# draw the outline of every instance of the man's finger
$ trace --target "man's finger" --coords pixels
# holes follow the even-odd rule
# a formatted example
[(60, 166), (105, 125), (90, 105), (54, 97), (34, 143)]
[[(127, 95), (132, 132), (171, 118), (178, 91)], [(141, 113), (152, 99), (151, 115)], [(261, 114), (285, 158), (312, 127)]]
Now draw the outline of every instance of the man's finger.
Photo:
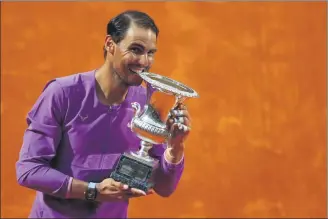
[(175, 123), (180, 123), (184, 125), (189, 127), (191, 124), (191, 123), (188, 117), (176, 117), (173, 119)]
[(149, 189), (151, 190), (148, 190), (147, 195), (154, 194), (154, 190), (153, 189)]
[(170, 128), (170, 134), (171, 132), (174, 136), (178, 130), (179, 130), (178, 125), (180, 123), (173, 123), (173, 124)]
[(175, 117), (174, 120), (175, 123), (184, 123), (184, 117)]
[(187, 109), (186, 105), (183, 104), (183, 103), (179, 103), (173, 108), (175, 109), (182, 110), (186, 110)]
[(183, 124), (179, 123), (178, 124), (178, 130), (181, 131), (185, 132), (186, 133), (190, 131), (190, 127), (187, 126)]
[(190, 116), (189, 117), (189, 112), (186, 110), (171, 110), (170, 113), (171, 116), (178, 117), (184, 116), (189, 118)]
[(127, 190), (129, 188), (128, 185), (126, 185), (120, 182), (118, 182), (114, 180), (112, 180), (111, 184), (112, 186), (121, 190)]
[(124, 193), (122, 195), (125, 199), (134, 198), (148, 195), (146, 193), (140, 190), (133, 188), (129, 189), (128, 191), (124, 191)]
[(174, 118), (169, 118), (167, 121), (168, 125), (172, 125), (174, 122)]
[(143, 191), (135, 188), (131, 188), (130, 191), (133, 195), (140, 196), (146, 196), (147, 194)]

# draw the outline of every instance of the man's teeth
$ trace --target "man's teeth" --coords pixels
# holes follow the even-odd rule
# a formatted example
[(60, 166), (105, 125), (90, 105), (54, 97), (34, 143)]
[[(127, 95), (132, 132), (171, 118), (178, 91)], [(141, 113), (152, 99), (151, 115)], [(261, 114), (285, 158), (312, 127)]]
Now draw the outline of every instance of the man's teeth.
[(129, 70), (135, 73), (141, 73), (145, 70), (143, 69), (130, 69), (129, 67)]

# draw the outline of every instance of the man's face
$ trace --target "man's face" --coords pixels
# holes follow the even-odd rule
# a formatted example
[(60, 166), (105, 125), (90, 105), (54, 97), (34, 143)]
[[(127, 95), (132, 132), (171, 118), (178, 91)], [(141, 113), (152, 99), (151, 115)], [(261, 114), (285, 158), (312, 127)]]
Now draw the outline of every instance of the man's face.
[(130, 86), (136, 86), (142, 84), (142, 78), (137, 74), (144, 71), (148, 71), (152, 65), (154, 61), (154, 57), (156, 50), (156, 34), (150, 29), (146, 29), (131, 25), (126, 34), (124, 39), (117, 44), (113, 43), (114, 47), (113, 51), (112, 62), (113, 63), (112, 67), (115, 72), (124, 83)]

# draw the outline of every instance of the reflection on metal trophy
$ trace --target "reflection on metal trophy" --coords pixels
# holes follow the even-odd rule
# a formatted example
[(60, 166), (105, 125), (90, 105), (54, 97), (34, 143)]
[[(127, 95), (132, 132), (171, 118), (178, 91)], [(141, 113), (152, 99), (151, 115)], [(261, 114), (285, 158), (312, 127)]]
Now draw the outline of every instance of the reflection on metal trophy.
[(128, 185), (133, 188), (137, 188), (146, 192), (154, 186), (152, 178), (154, 170), (160, 162), (148, 155), (148, 151), (153, 147), (153, 144), (159, 144), (164, 143), (171, 137), (166, 125), (169, 112), (172, 108), (179, 103), (181, 103), (187, 98), (199, 97), (197, 92), (183, 84), (170, 78), (153, 73), (144, 72), (139, 74), (142, 77), (146, 84), (147, 90), (147, 102), (142, 110), (139, 103), (133, 102), (132, 106), (135, 110), (135, 114), (131, 122), (130, 127), (131, 129), (141, 140), (140, 150), (136, 152), (129, 152), (125, 153), (121, 156), (115, 169), (112, 173), (110, 177), (116, 180)]

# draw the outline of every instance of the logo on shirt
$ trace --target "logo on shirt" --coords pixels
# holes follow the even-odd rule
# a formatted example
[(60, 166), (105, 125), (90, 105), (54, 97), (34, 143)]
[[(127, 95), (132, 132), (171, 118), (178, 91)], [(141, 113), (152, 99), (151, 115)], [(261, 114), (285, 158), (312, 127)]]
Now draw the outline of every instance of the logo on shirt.
[(83, 122), (84, 121), (88, 118), (88, 115), (84, 116), (83, 116), (79, 114), (79, 116)]

